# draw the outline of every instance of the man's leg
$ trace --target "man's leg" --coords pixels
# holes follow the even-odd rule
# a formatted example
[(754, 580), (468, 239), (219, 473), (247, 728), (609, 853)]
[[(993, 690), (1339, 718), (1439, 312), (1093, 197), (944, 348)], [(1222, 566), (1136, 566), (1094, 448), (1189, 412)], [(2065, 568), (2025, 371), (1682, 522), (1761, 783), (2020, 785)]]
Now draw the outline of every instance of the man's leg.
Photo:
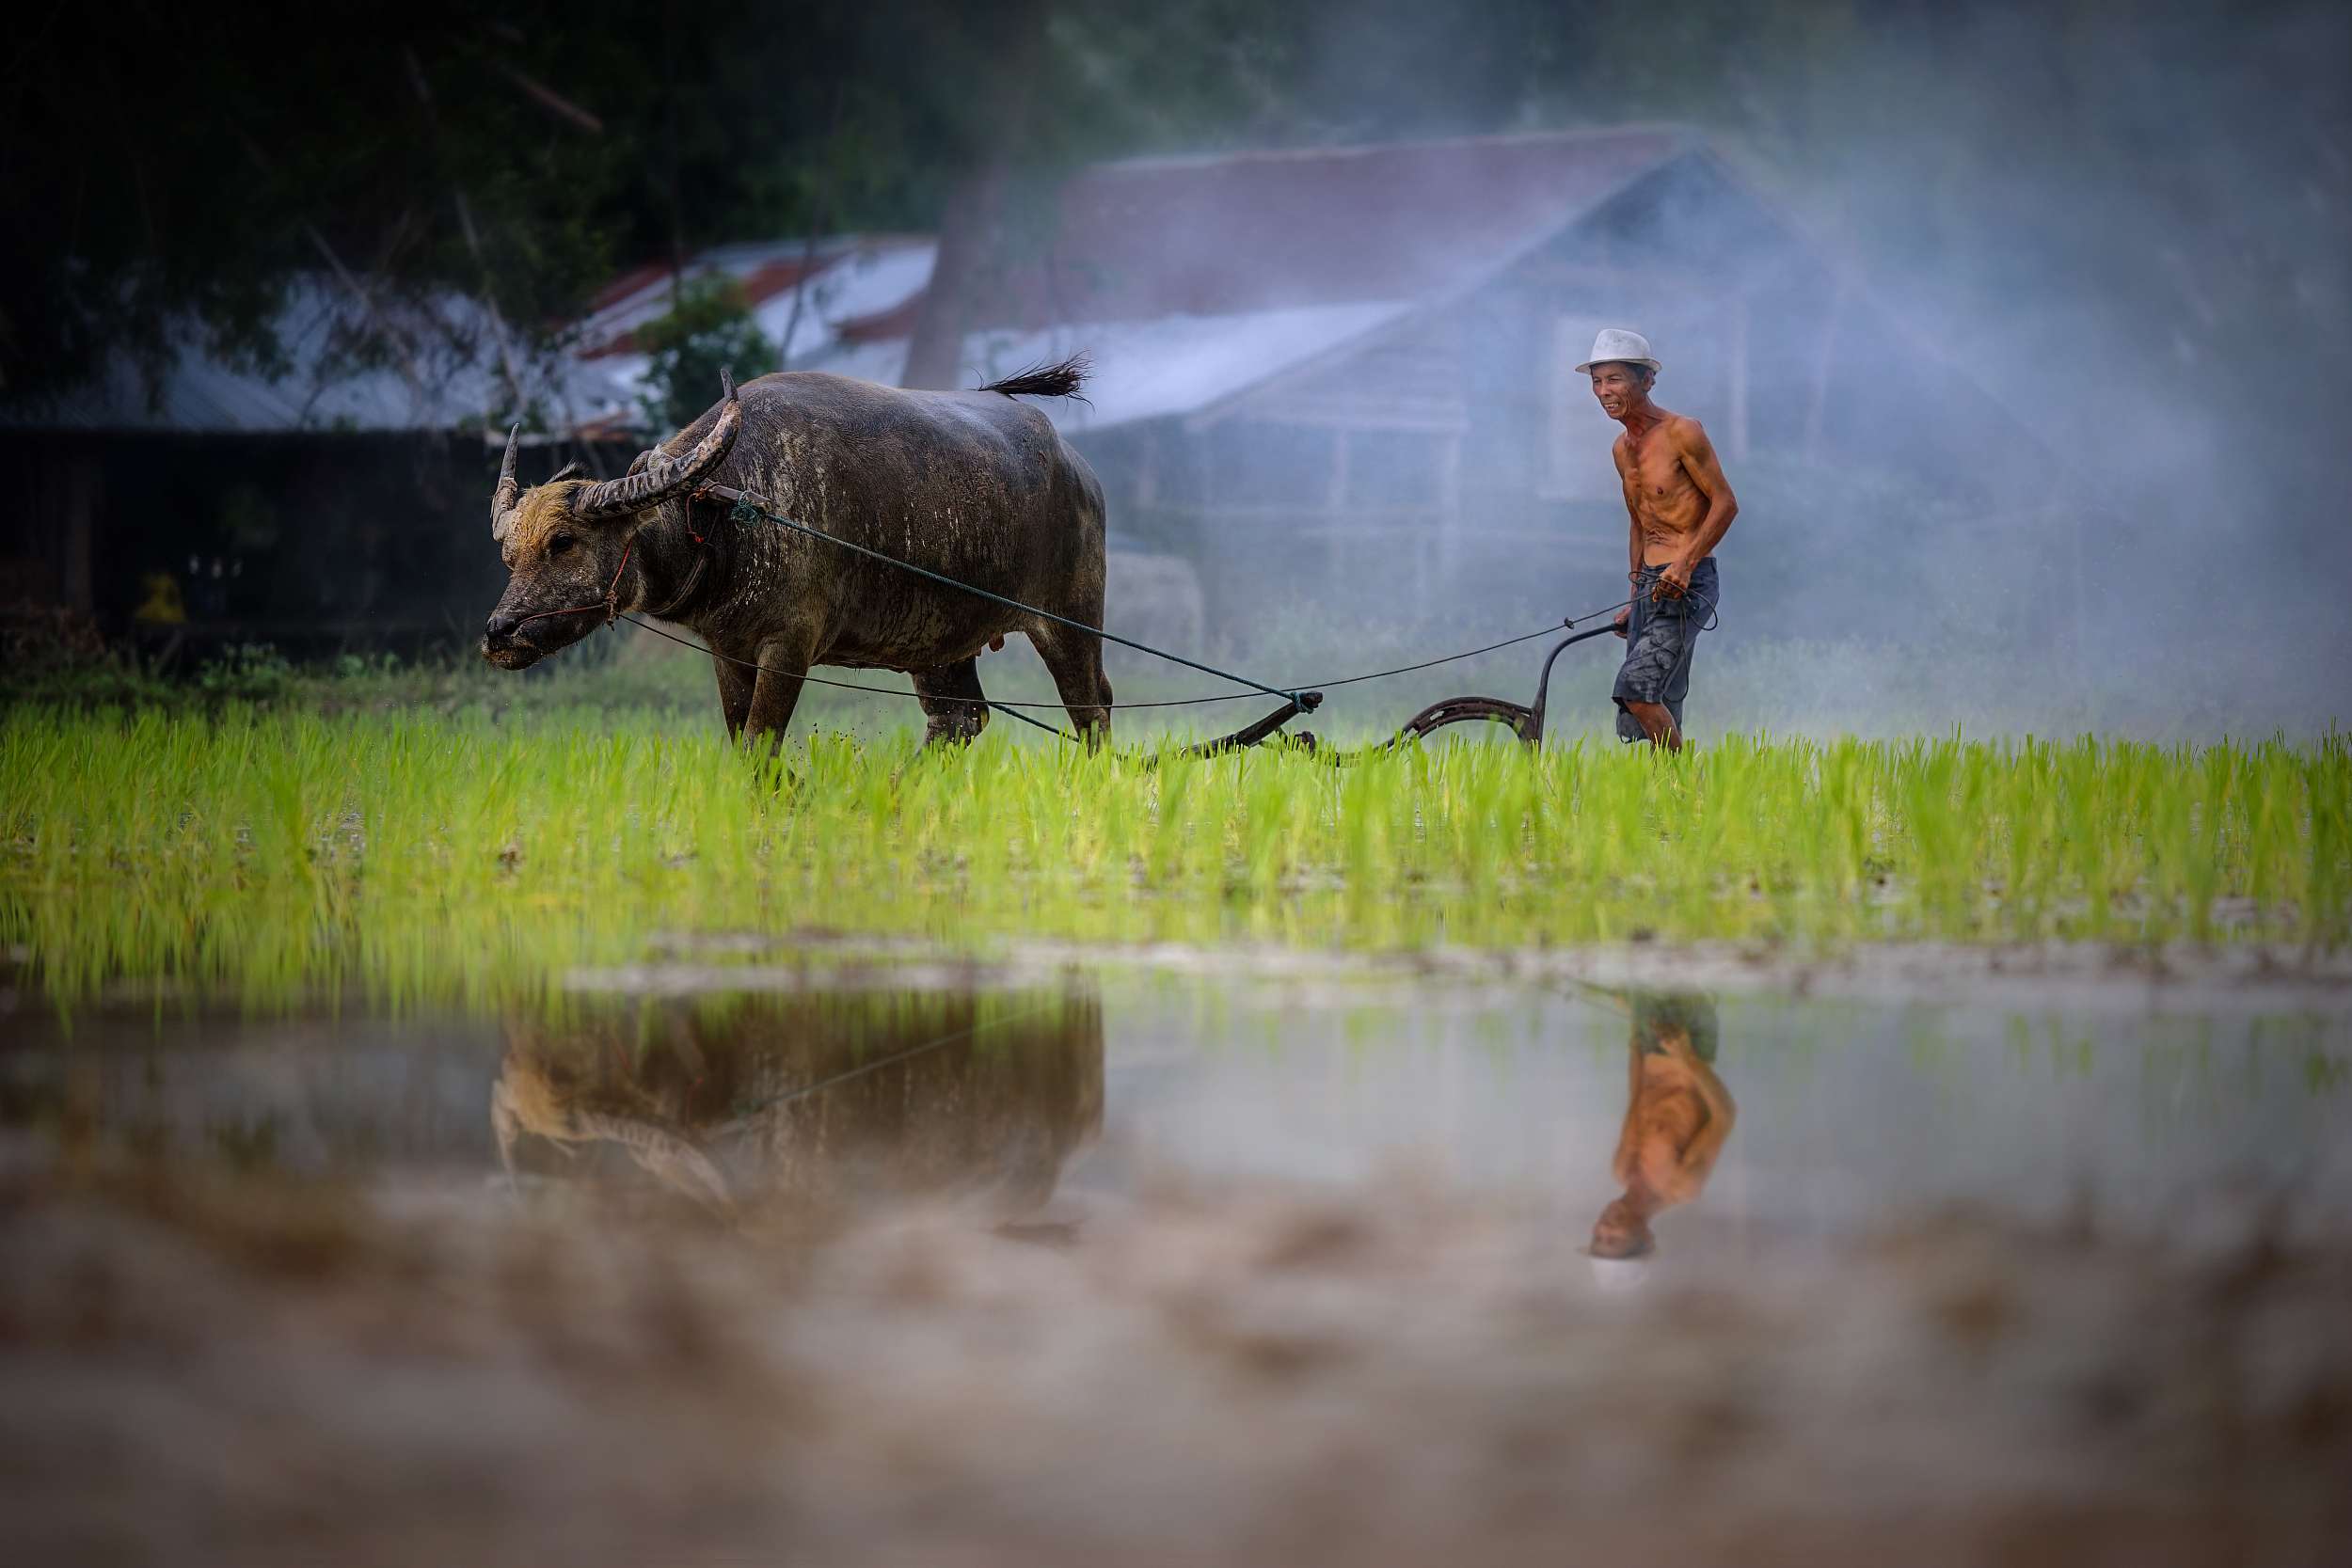
[(1690, 689), (1697, 639), (1712, 618), (1713, 608), (1720, 592), (1718, 571), (1712, 557), (1701, 562), (1693, 573), (1688, 593), (1660, 608), (1661, 615), (1670, 620), (1677, 655), (1660, 699), (1675, 734), (1669, 749), (1680, 750), (1685, 701)]
[(1679, 750), (1680, 732), (1665, 702), (1678, 650), (1670, 637), (1676, 626), (1670, 609), (1652, 602), (1648, 596), (1656, 575), (1645, 568), (1634, 583), (1634, 603), (1629, 624), (1626, 657), (1612, 693), (1623, 715), (1617, 730), (1621, 741), (1647, 740), (1652, 746)]
[(1676, 646), (1670, 675), (1659, 689), (1659, 701), (1627, 705), (1653, 745), (1676, 752), (1682, 748), (1680, 711), (1689, 688), (1691, 659), (1695, 633), (1688, 596), (1654, 607), (1652, 613), (1661, 624), (1658, 630)]
[(1623, 705), (1641, 726), (1649, 743), (1672, 751), (1679, 751), (1682, 743), (1680, 731), (1668, 708), (1661, 703), (1629, 701)]

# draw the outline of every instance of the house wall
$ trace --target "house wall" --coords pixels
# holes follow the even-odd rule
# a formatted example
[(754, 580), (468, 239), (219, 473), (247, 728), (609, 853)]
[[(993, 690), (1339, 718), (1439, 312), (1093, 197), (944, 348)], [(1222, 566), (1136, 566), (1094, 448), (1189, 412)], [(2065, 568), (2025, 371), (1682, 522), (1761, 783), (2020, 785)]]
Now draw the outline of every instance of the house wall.
[(1105, 484), (1115, 547), (1175, 554), (1194, 562), (1212, 624), (1230, 633), (1272, 614), (1297, 614), (1303, 592), (1321, 611), (1343, 617), (1439, 577), (1460, 525), (1460, 442), (1470, 420), (1460, 333), (1454, 322), (1433, 314), (1350, 346), (1344, 353), (1291, 368), (1230, 402), (1196, 414), (1076, 438)]
[(98, 442), (68, 436), (39, 443), (16, 443), (9, 471), (19, 476), (0, 536), (0, 606), (50, 607), (87, 616), (92, 609), (97, 516), (103, 499), (103, 470)]
[(1659, 401), (1705, 423), (1743, 500), (1743, 527), (1726, 552), (1726, 567), (1770, 591), (1769, 619), (1860, 636), (1904, 637), (1918, 626), (1918, 605), (1896, 591), (1820, 620), (1821, 561), (1851, 562), (1897, 542), (1918, 576), (1967, 588), (1971, 625), (2041, 640), (2068, 626), (2079, 534), (2020, 459), (2023, 432), (2005, 411), (1711, 161), (1695, 155), (1640, 183), (1463, 296), (1209, 410), (1085, 439), (1110, 495), (1114, 536), (1198, 562), (1212, 626), (1228, 631), (1307, 606), (1340, 620), (1439, 604), (1470, 620), (1508, 605), (1574, 613), (1621, 596), (1628, 525), (1609, 451), (1617, 434), (1574, 370), (1600, 325), (1630, 325), (1649, 335), (1662, 361)]
[[(226, 436), (165, 434), (8, 434), (0, 436), (0, 461), (42, 476), (6, 520), (0, 551), (17, 597), (86, 610), (105, 633), (154, 641), (168, 634), (136, 618), (156, 576), (171, 578), (185, 620), (179, 634), (192, 653), (230, 641), (268, 641), (294, 655), (376, 649), (464, 651), (504, 581), (485, 516), (500, 455), (478, 440), (417, 434)], [(635, 449), (612, 446), (597, 454), (617, 474)], [(551, 469), (553, 457), (532, 453), (526, 467)], [(72, 544), (78, 516), (86, 545)]]

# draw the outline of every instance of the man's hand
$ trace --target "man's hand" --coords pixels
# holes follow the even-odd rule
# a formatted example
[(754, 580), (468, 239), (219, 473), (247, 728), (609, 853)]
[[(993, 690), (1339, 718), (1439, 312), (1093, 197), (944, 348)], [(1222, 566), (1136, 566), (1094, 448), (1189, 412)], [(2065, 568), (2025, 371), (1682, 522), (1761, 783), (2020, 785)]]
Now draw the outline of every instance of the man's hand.
[(1683, 597), (1688, 590), (1692, 565), (1684, 559), (1677, 558), (1663, 568), (1652, 591), (1653, 603), (1660, 603)]
[(1629, 637), (1630, 611), (1629, 608), (1618, 611), (1613, 623), (1613, 630), (1621, 639)]

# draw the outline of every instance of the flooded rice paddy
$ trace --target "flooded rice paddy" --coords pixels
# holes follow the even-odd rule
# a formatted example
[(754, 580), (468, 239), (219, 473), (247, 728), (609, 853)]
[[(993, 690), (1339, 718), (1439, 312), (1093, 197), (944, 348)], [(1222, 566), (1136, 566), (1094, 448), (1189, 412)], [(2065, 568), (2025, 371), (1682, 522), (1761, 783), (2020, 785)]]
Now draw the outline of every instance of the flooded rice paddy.
[(1683, 1562), (2338, 1562), (2352, 1533), (2352, 749), (1728, 739), (1692, 754), (1449, 745), (1336, 768), (1284, 749), (1203, 762), (987, 742), (944, 757), (821, 736), (760, 762), (659, 719), (10, 713), (0, 733), (0, 1511), (34, 1561), (1400, 1562), (1656, 1558)]
[(645, 942), (630, 962), (565, 968), (530, 1003), (384, 997), (307, 1005), (126, 982), (60, 1006), (19, 956), (0, 1000), (0, 1221), (10, 1263), (0, 1294), (0, 1467), (12, 1530), (44, 1559), (466, 1560), (518, 1552), (581, 1560), (1417, 1562), (1636, 1550), (1682, 1561), (2330, 1562), (2352, 1535), (2352, 979), (2332, 964), (1895, 948), (1803, 965), (1723, 947), (1351, 958), (1274, 950), (1020, 948), (984, 958), (949, 945), (722, 934)]
[(366, 998), (523, 998), (572, 963), (633, 961), (649, 932), (832, 927), (980, 948), (1013, 939), (1396, 950), (1729, 940), (1820, 946), (1867, 942), (2249, 943), (2332, 952), (2352, 941), (2352, 744), (2161, 747), (2130, 743), (1727, 739), (1668, 760), (1611, 745), (1414, 747), (1345, 768), (1276, 747), (1212, 759), (999, 741), (916, 759), (910, 736), (869, 744), (818, 736), (775, 758), (747, 759), (717, 734), (637, 715), (609, 726), (407, 713), (328, 717), (232, 711), (212, 718), (0, 712), (0, 942), (31, 949), (47, 990), (68, 1001), (126, 977), (276, 998), (331, 987)]

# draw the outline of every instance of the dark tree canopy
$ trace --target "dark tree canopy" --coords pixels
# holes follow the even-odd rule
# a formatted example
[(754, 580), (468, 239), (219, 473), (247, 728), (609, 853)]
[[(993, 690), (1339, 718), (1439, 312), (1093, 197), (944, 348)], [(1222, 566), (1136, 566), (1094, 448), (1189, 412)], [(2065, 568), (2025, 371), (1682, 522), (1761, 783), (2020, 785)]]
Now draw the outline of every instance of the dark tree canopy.
[(184, 8), (134, 0), (98, 23), (60, 7), (11, 41), (0, 183), (0, 397), (36, 399), (84, 379), (111, 349), (129, 349), (152, 372), (174, 351), (174, 327), (199, 321), (212, 348), (266, 366), (275, 348), (268, 331), (285, 283), (305, 272), (349, 277), (370, 292), (451, 287), (489, 299), (523, 332), (560, 322), (619, 267), (744, 232), (794, 231), (823, 199), (836, 223), (914, 228), (932, 213), (947, 121), (903, 111), (890, 81), (904, 66), (891, 35), (906, 6), (780, 11), (761, 8), (526, 4), (494, 11), (438, 4)]
[[(50, 7), (8, 39), (0, 133), (0, 399), (36, 400), (86, 377), (117, 349), (166, 364), (177, 324), (199, 322), (214, 346), (267, 364), (279, 293), (300, 274), (345, 275), (373, 293), (450, 287), (488, 299), (518, 332), (553, 327), (617, 271), (721, 240), (866, 229), (941, 230), (965, 266), (1041, 239), (1045, 195), (1064, 169), (1092, 158), (1673, 118), (1725, 134), (1822, 232), (1875, 269), (2105, 378), (2215, 377), (2225, 401), (2333, 407), (2352, 318), (2352, 141), (2341, 8), (2288, 2), (2121, 11), (2101, 0), (1990, 0), (1963, 9), (1909, 0), (1688, 0), (1687, 5), (1420, 0), (1026, 0), (1003, 7), (925, 0), (788, 7), (530, 0), (488, 10), (425, 0), (323, 8), (277, 1), (197, 8), (134, 0), (99, 11)], [(2320, 500), (2326, 464), (2288, 445), (2289, 426), (2256, 422), (2249, 436)]]

